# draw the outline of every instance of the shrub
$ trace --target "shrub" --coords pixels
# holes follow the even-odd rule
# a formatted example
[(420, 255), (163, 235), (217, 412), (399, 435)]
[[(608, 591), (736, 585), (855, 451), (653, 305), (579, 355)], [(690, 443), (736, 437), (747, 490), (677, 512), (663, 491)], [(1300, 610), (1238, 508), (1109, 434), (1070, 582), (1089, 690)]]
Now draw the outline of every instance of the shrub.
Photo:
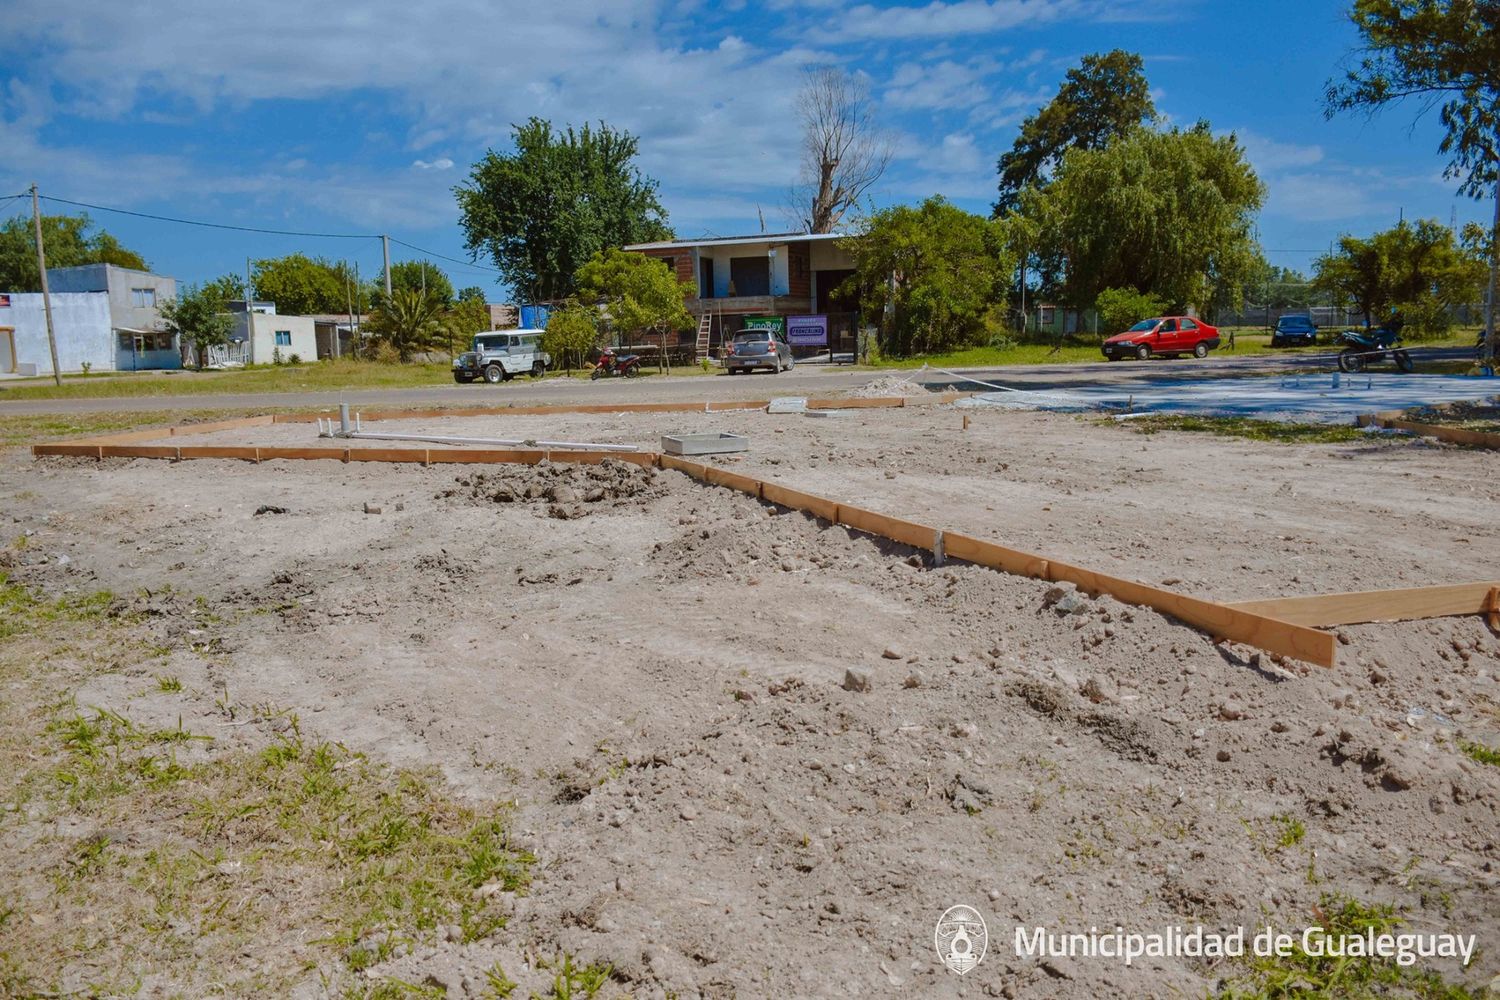
[(1125, 330), (1138, 321), (1160, 315), (1165, 309), (1167, 304), (1165, 300), (1153, 294), (1139, 292), (1131, 288), (1110, 288), (1100, 293), (1096, 299), (1095, 306), (1099, 316), (1100, 331), (1106, 336)]
[(1404, 303), (1397, 308), (1404, 323), (1402, 334), (1404, 338), (1414, 340), (1439, 339), (1448, 335), (1453, 325), (1453, 321), (1448, 305), (1430, 295), (1409, 303)]
[(303, 362), (299, 353), (292, 353), (288, 359), (288, 363), (292, 365), (299, 365)]

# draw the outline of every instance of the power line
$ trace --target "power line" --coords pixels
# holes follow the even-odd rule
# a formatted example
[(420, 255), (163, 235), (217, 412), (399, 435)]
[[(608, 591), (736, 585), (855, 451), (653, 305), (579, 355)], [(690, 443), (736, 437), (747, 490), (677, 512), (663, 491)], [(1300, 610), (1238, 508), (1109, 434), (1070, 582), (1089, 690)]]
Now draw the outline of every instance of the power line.
[(490, 273), (501, 274), (499, 270), (471, 261), (467, 261), (447, 256), (406, 242), (394, 237), (390, 237), (391, 242), (426, 255)]
[(380, 239), (378, 234), (323, 233), (250, 227), (177, 218), (151, 214), (74, 201), (53, 196), (40, 196), (42, 200), (84, 208), (164, 222), (209, 228), (262, 234), (313, 238), (366, 239)]

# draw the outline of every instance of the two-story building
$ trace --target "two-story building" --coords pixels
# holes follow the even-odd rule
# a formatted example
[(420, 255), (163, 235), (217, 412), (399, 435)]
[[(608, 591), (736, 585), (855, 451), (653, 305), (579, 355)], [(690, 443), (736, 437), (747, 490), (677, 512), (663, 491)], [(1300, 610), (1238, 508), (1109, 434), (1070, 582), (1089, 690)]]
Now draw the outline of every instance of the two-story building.
[(844, 234), (783, 233), (634, 244), (622, 248), (660, 259), (694, 289), (686, 298), (687, 309), (697, 320), (697, 331), (684, 331), (678, 345), (695, 344), (697, 358), (716, 356), (737, 331), (748, 326), (776, 326), (789, 337), (795, 354), (800, 357), (851, 349), (858, 322), (856, 302), (839, 290), (855, 269), (851, 256), (839, 243)]
[[(170, 277), (109, 264), (93, 264), (47, 270), (59, 367), (63, 371), (169, 369), (181, 368), (181, 358), (175, 336), (160, 330), (160, 304), (176, 296), (176, 280)], [(35, 375), (52, 373), (43, 300), (41, 293), (8, 293), (0, 298), (0, 372)]]

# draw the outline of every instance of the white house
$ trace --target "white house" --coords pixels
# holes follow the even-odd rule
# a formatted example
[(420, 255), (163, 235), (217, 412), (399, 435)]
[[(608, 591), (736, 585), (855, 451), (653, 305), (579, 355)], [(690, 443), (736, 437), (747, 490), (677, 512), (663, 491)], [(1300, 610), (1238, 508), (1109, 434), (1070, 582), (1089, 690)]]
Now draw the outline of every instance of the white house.
[(319, 358), (315, 318), (310, 316), (291, 316), (278, 314), (274, 303), (256, 300), (248, 324), (244, 301), (231, 301), (228, 305), (234, 319), (234, 326), (231, 336), (232, 343), (240, 346), (238, 357), (230, 358), (247, 364), (269, 364), (278, 360), (289, 361), (295, 356), (300, 361), (313, 362)]
[[(82, 370), (85, 365), (95, 371), (181, 368), (181, 360), (175, 336), (159, 330), (159, 305), (175, 296), (176, 279), (107, 264), (47, 269), (59, 367), (65, 372)], [(0, 373), (33, 375), (53, 373), (42, 294), (38, 293), (0, 293)]]

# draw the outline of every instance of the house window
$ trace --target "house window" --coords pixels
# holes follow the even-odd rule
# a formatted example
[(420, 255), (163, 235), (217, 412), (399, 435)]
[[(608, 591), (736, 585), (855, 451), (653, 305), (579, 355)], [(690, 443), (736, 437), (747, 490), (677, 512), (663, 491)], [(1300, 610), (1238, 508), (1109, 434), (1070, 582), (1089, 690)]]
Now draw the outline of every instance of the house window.
[(292, 340), (290, 331), (275, 331), (274, 340), (276, 346), (291, 346)]
[(148, 287), (146, 288), (131, 288), (133, 306), (139, 308), (154, 308), (156, 304), (156, 289)]
[(770, 279), (769, 260), (765, 255), (753, 257), (736, 257), (730, 259), (730, 280), (736, 296), (770, 296)]
[(1054, 323), (1055, 316), (1054, 307), (1046, 306), (1039, 309), (1039, 322), (1044, 326), (1049, 326)]

